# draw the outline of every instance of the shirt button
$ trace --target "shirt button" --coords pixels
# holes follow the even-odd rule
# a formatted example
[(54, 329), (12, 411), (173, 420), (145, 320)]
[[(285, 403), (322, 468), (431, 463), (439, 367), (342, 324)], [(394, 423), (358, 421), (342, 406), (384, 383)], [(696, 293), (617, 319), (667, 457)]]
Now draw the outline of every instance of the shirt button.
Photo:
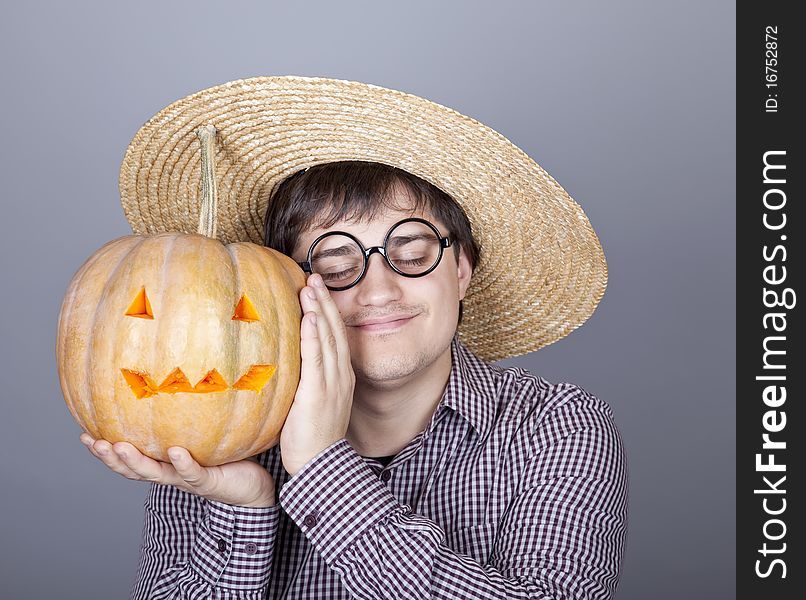
[(227, 542), (223, 539), (218, 539), (217, 545), (218, 547), (219, 552), (224, 553), (227, 551)]
[(391, 479), (391, 472), (389, 471), (383, 471), (380, 476), (382, 482), (386, 483), (387, 482)]
[(303, 520), (303, 525), (308, 528), (315, 526), (317, 522), (317, 518), (315, 514), (308, 514)]
[(257, 545), (254, 543), (250, 542), (245, 544), (244, 549), (246, 554), (249, 555), (254, 555), (257, 551)]

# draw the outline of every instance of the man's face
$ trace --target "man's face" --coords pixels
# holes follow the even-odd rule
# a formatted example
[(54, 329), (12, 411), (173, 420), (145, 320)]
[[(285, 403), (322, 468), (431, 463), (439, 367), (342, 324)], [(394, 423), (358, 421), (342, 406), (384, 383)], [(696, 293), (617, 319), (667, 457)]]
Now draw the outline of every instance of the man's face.
[[(414, 278), (403, 277), (392, 270), (379, 253), (371, 254), (365, 277), (351, 289), (329, 292), (345, 322), (353, 367), (358, 380), (381, 387), (394, 387), (413, 377), (440, 359), (449, 361), (450, 343), (457, 326), (459, 301), (464, 298), (470, 279), (471, 267), (463, 251), (457, 258), (452, 245), (445, 250), (437, 267), (425, 276)], [(316, 228), (302, 234), (292, 254), (295, 261), (305, 262), (311, 243), (324, 232), (337, 230), (349, 233), (358, 238), (364, 247), (381, 246), (389, 229), (401, 220), (411, 216), (424, 218), (437, 227), (441, 235), (449, 235), (444, 224), (438, 221), (428, 212), (394, 210), (370, 222), (340, 221), (328, 229)]]

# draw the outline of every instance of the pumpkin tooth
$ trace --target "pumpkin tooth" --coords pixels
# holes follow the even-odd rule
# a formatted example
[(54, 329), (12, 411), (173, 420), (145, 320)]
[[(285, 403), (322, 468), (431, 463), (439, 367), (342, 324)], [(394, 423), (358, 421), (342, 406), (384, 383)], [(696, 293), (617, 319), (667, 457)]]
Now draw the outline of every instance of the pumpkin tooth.
[(276, 370), (276, 365), (252, 365), (247, 373), (242, 376), (233, 386), (234, 389), (245, 390), (251, 390), (259, 393), (271, 378)]
[(136, 399), (145, 398), (155, 395), (157, 392), (157, 386), (149, 376), (128, 369), (120, 368), (121, 371), (127, 383), (135, 395)]
[(197, 393), (205, 393), (221, 391), (228, 389), (228, 385), (222, 376), (218, 373), (217, 369), (213, 369), (208, 372), (202, 380), (201, 380), (194, 386), (193, 391)]
[(177, 368), (169, 374), (159, 387), (157, 391), (166, 393), (189, 392), (195, 391), (185, 375), (180, 368)]

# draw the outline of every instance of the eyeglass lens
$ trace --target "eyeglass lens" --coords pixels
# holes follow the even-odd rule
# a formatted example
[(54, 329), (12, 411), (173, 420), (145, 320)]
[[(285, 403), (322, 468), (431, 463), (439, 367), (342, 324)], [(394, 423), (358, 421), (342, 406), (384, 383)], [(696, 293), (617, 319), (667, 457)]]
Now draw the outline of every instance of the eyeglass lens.
[[(398, 224), (388, 235), (385, 249), (388, 262), (398, 271), (407, 275), (416, 275), (426, 272), (435, 265), (440, 255), (440, 241), (431, 228), (421, 222), (411, 221)], [(360, 277), (364, 269), (365, 254), (361, 247), (350, 237), (338, 233), (322, 238), (312, 250), (311, 270), (321, 275), (326, 285), (330, 287), (340, 287), (349, 286)]]

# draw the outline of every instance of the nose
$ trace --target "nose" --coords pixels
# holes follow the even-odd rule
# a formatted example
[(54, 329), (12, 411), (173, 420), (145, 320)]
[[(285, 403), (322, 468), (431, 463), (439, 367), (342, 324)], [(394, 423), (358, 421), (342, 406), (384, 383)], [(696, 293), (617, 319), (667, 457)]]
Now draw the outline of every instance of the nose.
[(391, 302), (400, 300), (402, 293), (401, 284), (403, 278), (393, 271), (379, 252), (375, 252), (369, 256), (366, 273), (356, 287), (357, 291), (356, 299), (360, 304), (368, 306), (383, 306)]

